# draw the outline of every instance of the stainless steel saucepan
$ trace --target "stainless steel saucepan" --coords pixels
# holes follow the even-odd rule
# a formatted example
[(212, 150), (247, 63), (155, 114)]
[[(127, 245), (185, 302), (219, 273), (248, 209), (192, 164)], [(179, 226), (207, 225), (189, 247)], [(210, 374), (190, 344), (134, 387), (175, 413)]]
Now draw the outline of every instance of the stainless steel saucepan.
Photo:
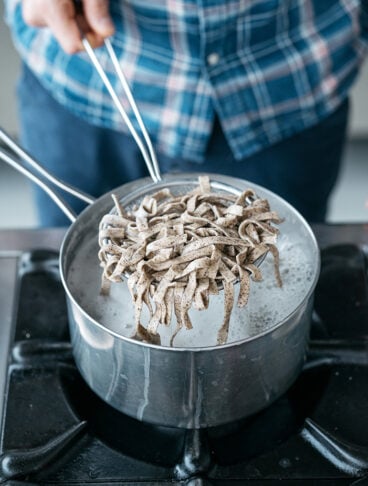
[[(217, 175), (210, 175), (211, 181), (221, 187), (239, 190), (252, 187), (260, 197), (268, 198), (271, 206), (284, 220), (280, 228), (279, 246), (282, 271), (285, 275), (293, 273), (287, 259), (292, 259), (294, 249), (304, 256), (308, 269), (301, 269), (295, 280), (291, 279), (287, 289), (280, 289), (279, 297), (274, 305), (274, 316), (278, 314), (287, 297), (289, 310), (270, 326), (259, 321), (259, 331), (243, 339), (220, 346), (198, 347), (166, 347), (139, 342), (123, 336), (91, 311), (91, 303), (97, 301), (101, 271), (98, 260), (98, 231), (100, 220), (112, 207), (112, 192), (124, 201), (137, 191), (149, 187), (149, 180), (142, 179), (121, 186), (96, 200), (57, 181), (49, 174), (48, 179), (90, 204), (79, 216), (75, 216), (54, 191), (21, 161), (16, 160), (8, 151), (0, 150), (0, 158), (42, 186), (73, 221), (64, 238), (60, 253), (60, 272), (67, 299), (70, 332), (75, 362), (85, 380), (94, 392), (119, 411), (137, 419), (166, 426), (192, 428), (216, 426), (246, 417), (266, 407), (287, 390), (298, 376), (305, 359), (311, 319), (313, 293), (319, 273), (320, 261), (316, 240), (309, 226), (297, 211), (282, 199), (268, 190), (244, 180)], [(198, 178), (196, 174), (177, 174), (151, 184), (153, 192), (175, 180), (183, 185)], [(294, 293), (293, 286), (297, 279), (302, 280), (302, 290)], [(83, 275), (81, 288), (77, 288), (75, 274)], [(117, 303), (115, 313), (122, 313)], [(23, 159), (33, 160), (26, 153)], [(263, 298), (268, 299), (266, 287)]]

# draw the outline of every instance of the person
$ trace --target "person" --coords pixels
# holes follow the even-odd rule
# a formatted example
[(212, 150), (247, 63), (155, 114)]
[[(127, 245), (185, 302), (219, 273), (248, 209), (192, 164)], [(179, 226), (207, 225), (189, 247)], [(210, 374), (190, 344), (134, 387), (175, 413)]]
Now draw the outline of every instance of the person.
[[(130, 85), (157, 154), (162, 172), (182, 170), (232, 175), (265, 187), (285, 198), (311, 222), (322, 222), (326, 218), (329, 197), (338, 177), (347, 129), (349, 109), (349, 93), (357, 77), (368, 48), (368, 0), (297, 0), (288, 3), (283, 0), (232, 1), (220, 0), (154, 0), (85, 0), (77, 4), (70, 0), (5, 0), (7, 21), (24, 65), (18, 85), (20, 140), (24, 147), (56, 176), (95, 196), (102, 194), (128, 181), (148, 175), (141, 154), (85, 52), (81, 40), (81, 31), (87, 36), (120, 96), (124, 97), (103, 45), (103, 40), (109, 36)], [(42, 193), (36, 189), (41, 226), (54, 226), (70, 224), (59, 209)], [(75, 211), (81, 211), (80, 203), (72, 201)]]

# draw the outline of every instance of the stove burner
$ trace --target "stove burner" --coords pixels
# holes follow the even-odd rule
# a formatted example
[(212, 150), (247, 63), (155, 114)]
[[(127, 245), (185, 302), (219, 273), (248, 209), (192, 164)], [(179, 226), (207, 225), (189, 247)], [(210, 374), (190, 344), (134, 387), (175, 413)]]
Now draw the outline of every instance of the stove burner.
[(124, 415), (109, 406), (93, 393), (82, 379), (74, 364), (68, 335), (65, 298), (57, 270), (57, 255), (45, 251), (23, 255), (20, 267), (21, 282), (15, 336), (8, 373), (8, 383), (1, 445), (0, 480), (17, 479), (23, 484), (83, 485), (114, 484), (182, 484), (197, 486), (208, 484), (244, 484), (247, 480), (255, 484), (275, 484), (281, 479), (292, 481), (329, 479), (323, 484), (352, 484), (352, 480), (368, 478), (368, 411), (368, 308), (367, 259), (362, 249), (352, 245), (340, 245), (323, 250), (321, 275), (315, 294), (315, 314), (312, 326), (310, 353), (304, 370), (289, 391), (266, 409), (242, 421), (208, 429), (186, 430), (150, 425)]
[[(250, 418), (238, 422), (203, 430), (200, 435), (180, 429), (156, 426), (135, 420), (115, 410), (100, 399), (90, 390), (76, 370), (63, 368), (60, 376), (66, 401), (72, 408), (79, 420), (87, 422), (94, 435), (107, 445), (131, 457), (165, 466), (173, 467), (180, 462), (184, 448), (190, 444), (193, 456), (199, 455), (202, 450), (209, 449), (209, 454), (218, 465), (231, 465), (269, 451), (300, 429), (306, 417), (311, 415), (323, 392), (329, 379), (330, 369), (309, 370), (303, 373), (287, 394), (265, 410)], [(209, 457), (203, 457), (198, 465), (198, 469), (209, 469), (212, 461)], [(201, 441), (201, 451), (197, 451), (196, 442)]]
[(368, 327), (367, 322), (368, 312), (367, 257), (360, 247), (352, 245), (337, 245), (326, 249), (321, 252), (322, 263), (320, 276), (315, 293), (315, 311), (323, 323), (326, 335), (332, 338), (368, 338)]

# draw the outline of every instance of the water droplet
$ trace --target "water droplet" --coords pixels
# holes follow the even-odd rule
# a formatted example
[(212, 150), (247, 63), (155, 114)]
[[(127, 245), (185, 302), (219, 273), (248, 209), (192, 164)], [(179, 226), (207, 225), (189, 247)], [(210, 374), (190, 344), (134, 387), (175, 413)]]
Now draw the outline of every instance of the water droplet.
[(284, 468), (287, 468), (291, 466), (292, 465), (290, 459), (286, 458), (282, 458), (279, 462), (279, 465)]

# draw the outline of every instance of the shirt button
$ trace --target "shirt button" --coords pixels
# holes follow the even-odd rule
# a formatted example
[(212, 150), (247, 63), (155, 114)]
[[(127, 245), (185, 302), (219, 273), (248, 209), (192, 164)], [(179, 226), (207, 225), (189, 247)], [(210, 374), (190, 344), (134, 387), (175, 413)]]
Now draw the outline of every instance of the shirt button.
[(207, 56), (207, 63), (211, 66), (213, 66), (217, 65), (220, 59), (220, 57), (218, 53), (212, 53)]

